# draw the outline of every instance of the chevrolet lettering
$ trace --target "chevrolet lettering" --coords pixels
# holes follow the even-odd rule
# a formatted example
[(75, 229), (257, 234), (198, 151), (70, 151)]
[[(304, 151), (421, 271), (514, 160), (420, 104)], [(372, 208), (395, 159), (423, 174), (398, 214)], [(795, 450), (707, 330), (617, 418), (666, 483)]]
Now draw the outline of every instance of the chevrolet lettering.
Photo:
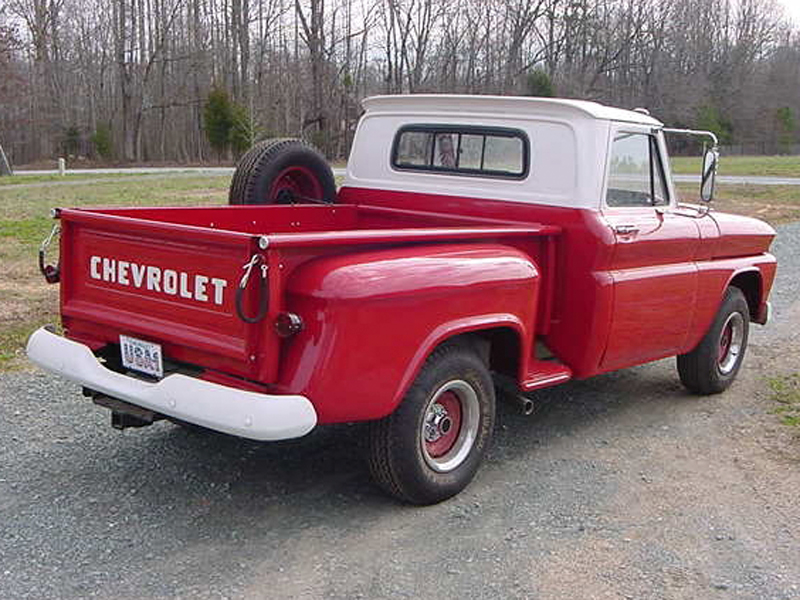
[(224, 291), (229, 282), (220, 278), (168, 269), (162, 269), (156, 266), (141, 264), (131, 261), (91, 255), (89, 262), (90, 278), (160, 293), (203, 302), (212, 302), (217, 305), (222, 305), (224, 300)]
[[(776, 231), (760, 220), (719, 212), (711, 206), (718, 159), (716, 136), (710, 132), (670, 129), (645, 111), (619, 109), (581, 100), (415, 94), (367, 98), (355, 132), (344, 178), (338, 187), (326, 159), (306, 141), (285, 138), (260, 141), (242, 156), (232, 178), (227, 206), (58, 209), (60, 264), (47, 266), (42, 249), (39, 265), (48, 282), (61, 282), (60, 312), (64, 335), (45, 327), (31, 334), (26, 352), (38, 366), (77, 382), (96, 403), (111, 410), (113, 426), (126, 429), (168, 420), (262, 441), (296, 438), (327, 424), (363, 422), (367, 464), (377, 485), (404, 503), (433, 504), (457, 494), (472, 481), (492, 439), (498, 398), (529, 415), (546, 387), (671, 357), (683, 386), (694, 395), (724, 393), (744, 365), (750, 327), (766, 323), (777, 260), (769, 252)], [(692, 136), (676, 147), (703, 149), (701, 184), (686, 203), (672, 182), (667, 136)]]

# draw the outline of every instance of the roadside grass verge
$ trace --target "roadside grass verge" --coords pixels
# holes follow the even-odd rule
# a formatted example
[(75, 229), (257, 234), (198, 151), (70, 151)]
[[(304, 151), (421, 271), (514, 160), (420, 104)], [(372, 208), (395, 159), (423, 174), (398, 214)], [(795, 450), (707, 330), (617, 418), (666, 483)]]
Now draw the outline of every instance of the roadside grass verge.
[[(719, 164), (718, 175), (742, 176), (746, 175), (759, 176), (792, 177), (800, 177), (800, 156), (721, 156)], [(671, 157), (670, 161), (673, 174), (684, 174), (699, 175), (701, 168), (701, 157)]]
[(18, 175), (4, 176), (0, 177), (0, 187), (7, 186), (21, 185), (35, 183), (52, 183), (75, 182), (85, 180), (124, 178), (131, 177), (140, 177), (144, 174), (132, 173), (122, 173), (118, 174), (106, 173), (80, 173), (72, 172), (64, 175), (50, 174)]
[(790, 375), (779, 376), (768, 379), (768, 384), (770, 391), (770, 399), (778, 405), (771, 411), (780, 417), (781, 422), (785, 425), (800, 428), (800, 373), (794, 373)]

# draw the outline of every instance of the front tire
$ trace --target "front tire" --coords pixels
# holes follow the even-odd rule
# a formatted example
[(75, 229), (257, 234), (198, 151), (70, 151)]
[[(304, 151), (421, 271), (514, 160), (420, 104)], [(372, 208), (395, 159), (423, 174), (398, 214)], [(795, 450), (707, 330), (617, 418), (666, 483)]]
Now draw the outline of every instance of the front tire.
[(372, 424), (370, 435), (370, 469), (375, 482), (391, 495), (405, 502), (421, 505), (434, 504), (455, 495), (465, 488), (473, 478), (489, 444), (493, 428), (495, 413), (494, 389), (488, 369), (474, 349), (464, 344), (448, 344), (437, 349), (429, 356), (417, 378), (394, 413)]
[(677, 365), (681, 381), (687, 389), (696, 394), (707, 395), (719, 393), (727, 389), (732, 383), (737, 375), (743, 361), (748, 341), (750, 316), (748, 304), (742, 291), (735, 287), (729, 287), (726, 291), (722, 304), (710, 328), (695, 349), (688, 353), (677, 356)]

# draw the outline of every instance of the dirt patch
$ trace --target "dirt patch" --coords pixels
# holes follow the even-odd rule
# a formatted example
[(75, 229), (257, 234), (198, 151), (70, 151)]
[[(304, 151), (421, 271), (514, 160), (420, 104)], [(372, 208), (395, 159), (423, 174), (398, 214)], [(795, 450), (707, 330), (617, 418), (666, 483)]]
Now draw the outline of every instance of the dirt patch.
[(782, 204), (775, 204), (753, 200), (729, 200), (721, 200), (716, 206), (717, 210), (758, 218), (773, 224), (779, 224), (794, 221), (800, 219), (800, 206), (794, 206)]
[[(741, 185), (719, 185), (716, 190), (715, 199), (711, 205), (714, 210), (758, 218), (774, 225), (793, 221), (800, 220), (800, 186), (763, 186)], [(678, 189), (680, 201), (695, 204), (701, 203), (695, 185), (679, 184)]]

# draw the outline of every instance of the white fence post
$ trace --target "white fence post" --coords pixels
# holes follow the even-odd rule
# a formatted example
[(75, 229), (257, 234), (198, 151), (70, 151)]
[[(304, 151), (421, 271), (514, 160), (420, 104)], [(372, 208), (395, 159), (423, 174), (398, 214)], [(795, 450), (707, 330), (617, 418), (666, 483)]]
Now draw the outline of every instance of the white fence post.
[(0, 145), (0, 176), (5, 175), (13, 175), (13, 170), (11, 167), (3, 150), (2, 145)]

